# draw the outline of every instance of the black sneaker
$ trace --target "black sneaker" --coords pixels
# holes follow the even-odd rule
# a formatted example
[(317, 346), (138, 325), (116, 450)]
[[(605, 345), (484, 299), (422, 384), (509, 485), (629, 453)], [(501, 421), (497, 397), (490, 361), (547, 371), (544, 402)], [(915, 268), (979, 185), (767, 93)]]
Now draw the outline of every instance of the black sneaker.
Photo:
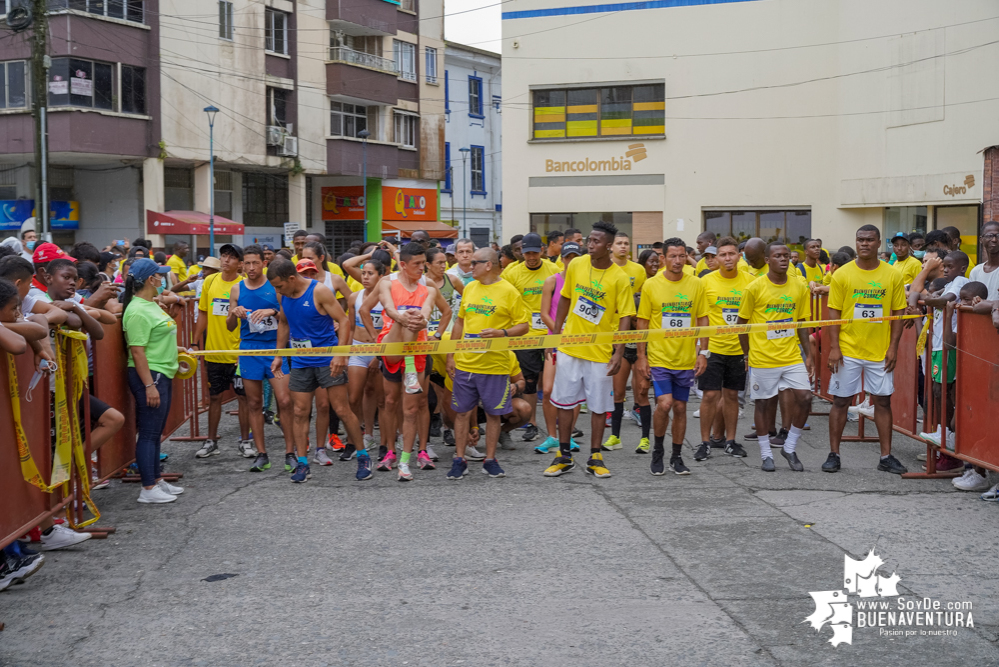
[(770, 444), (775, 447), (782, 447), (788, 435), (788, 429), (781, 428), (779, 432), (775, 434), (773, 433), (770, 434)]
[(580, 429), (576, 428), (574, 428), (571, 437), (574, 438), (583, 438), (584, 434)]
[(265, 453), (258, 453), (250, 470), (250, 472), (262, 472), (269, 469), (271, 466), (268, 455)]
[(726, 443), (725, 453), (733, 457), (744, 458), (748, 455), (745, 449), (738, 443), (733, 440)]
[(264, 420), (266, 424), (274, 424), (274, 413), (269, 410), (265, 410), (263, 414), (264, 414)]
[(762, 460), (761, 470), (768, 472), (775, 472), (775, 467), (773, 459), (774, 458), (768, 457)]
[(750, 440), (757, 440), (757, 435), (755, 431), (756, 430), (753, 430), (743, 436), (743, 439)]
[(656, 449), (653, 452), (652, 461), (650, 467), (651, 474), (655, 476), (660, 476), (665, 474), (664, 455), (664, 450)]
[(685, 466), (683, 462), (681, 457), (678, 456), (671, 459), (669, 468), (677, 475), (690, 475), (690, 469)]
[(711, 448), (715, 448), (724, 449), (726, 446), (726, 442), (724, 438), (716, 438), (712, 436), (709, 439), (709, 444)]
[(431, 421), (429, 431), (429, 437), (435, 438), (439, 438), (442, 434), (441, 429), (441, 425), (442, 421), (439, 413), (436, 413), (431, 416)]
[(532, 423), (527, 425), (525, 432), (523, 436), (523, 441), (530, 442), (536, 440), (539, 436), (539, 432), (537, 426)]
[(840, 456), (831, 451), (826, 460), (821, 467), (822, 471), (832, 473), (840, 471), (841, 464), (840, 463)]
[(799, 472), (804, 471), (803, 465), (798, 458), (796, 452), (788, 453), (782, 450), (781, 454), (787, 461), (791, 469)]
[(705, 460), (710, 457), (711, 453), (710, 453), (711, 445), (707, 442), (702, 442), (699, 446), (695, 453), (694, 457), (695, 461), (701, 461)]
[(383, 445), (379, 445), (379, 452), (377, 460), (380, 462), (387, 456), (388, 452), (388, 447)]
[(450, 429), (443, 429), (443, 441), (446, 446), (455, 447), (456, 443), (453, 431)]
[(293, 453), (288, 452), (285, 456), (284, 467), (286, 472), (291, 472), (298, 466), (297, 456)]
[(889, 454), (888, 456), (880, 460), (876, 470), (878, 470), (900, 475), (908, 472), (907, 468), (898, 461), (893, 455)]
[(356, 448), (354, 444), (347, 443), (339, 456), (339, 460), (344, 461), (349, 461), (355, 456), (356, 452)]

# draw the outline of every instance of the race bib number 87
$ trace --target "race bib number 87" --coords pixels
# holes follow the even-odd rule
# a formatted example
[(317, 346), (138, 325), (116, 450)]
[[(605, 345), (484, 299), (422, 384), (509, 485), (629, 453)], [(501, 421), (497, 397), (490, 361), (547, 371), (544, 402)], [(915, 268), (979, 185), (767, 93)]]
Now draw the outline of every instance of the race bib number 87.
[(573, 309), (573, 313), (587, 321), (595, 325), (599, 324), (605, 311), (604, 307), (584, 297), (579, 297)]
[(736, 325), (738, 322), (738, 309), (723, 309), (723, 314), (724, 320), (726, 325)]

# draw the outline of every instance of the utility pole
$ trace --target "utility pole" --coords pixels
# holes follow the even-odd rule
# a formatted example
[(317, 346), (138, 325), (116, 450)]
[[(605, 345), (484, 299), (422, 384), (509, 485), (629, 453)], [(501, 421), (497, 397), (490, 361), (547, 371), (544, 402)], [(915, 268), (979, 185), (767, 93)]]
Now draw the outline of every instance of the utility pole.
[[(52, 61), (48, 53), (48, 31), (47, 0), (31, 0), (31, 10), (33, 25), (32, 49), (31, 88), (35, 134), (34, 140), (35, 164), (35, 181), (36, 195), (35, 202), (37, 231), (40, 240), (51, 240), (49, 224), (50, 208), (48, 193), (47, 101), (48, 71)], [(64, 83), (69, 86), (69, 80)]]

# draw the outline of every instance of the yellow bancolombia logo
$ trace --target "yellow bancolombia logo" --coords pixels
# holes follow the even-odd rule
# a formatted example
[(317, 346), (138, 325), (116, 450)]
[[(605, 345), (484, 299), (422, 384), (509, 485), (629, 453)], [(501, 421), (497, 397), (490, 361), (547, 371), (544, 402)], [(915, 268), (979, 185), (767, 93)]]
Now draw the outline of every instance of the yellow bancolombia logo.
[(577, 172), (627, 171), (632, 169), (632, 162), (638, 162), (647, 158), (647, 151), (643, 144), (630, 144), (624, 156), (601, 160), (586, 158), (580, 160), (560, 161), (549, 159), (545, 161), (546, 172)]

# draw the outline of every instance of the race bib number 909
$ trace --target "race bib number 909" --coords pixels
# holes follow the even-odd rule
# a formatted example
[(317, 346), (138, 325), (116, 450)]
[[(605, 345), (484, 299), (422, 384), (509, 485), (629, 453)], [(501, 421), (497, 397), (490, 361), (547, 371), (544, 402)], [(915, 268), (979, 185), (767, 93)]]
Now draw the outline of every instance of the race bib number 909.
[(597, 325), (599, 324), (605, 311), (604, 307), (584, 297), (580, 296), (577, 300), (573, 309), (573, 313), (591, 323)]

